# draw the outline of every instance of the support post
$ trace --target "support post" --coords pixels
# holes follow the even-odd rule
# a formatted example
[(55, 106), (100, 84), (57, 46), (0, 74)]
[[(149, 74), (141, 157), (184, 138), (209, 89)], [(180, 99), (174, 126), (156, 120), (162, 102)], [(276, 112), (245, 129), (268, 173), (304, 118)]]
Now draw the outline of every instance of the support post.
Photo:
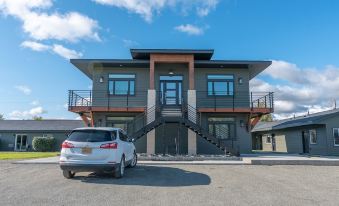
[[(188, 129), (188, 154), (191, 155), (196, 155), (197, 153), (197, 134), (190, 129)], [(192, 107), (195, 109), (196, 107), (196, 90), (188, 90), (187, 95), (187, 103)], [(189, 120), (195, 123), (198, 123), (196, 122), (197, 120), (196, 113), (194, 114), (188, 115)], [(190, 110), (186, 111), (189, 112), (190, 112)]]

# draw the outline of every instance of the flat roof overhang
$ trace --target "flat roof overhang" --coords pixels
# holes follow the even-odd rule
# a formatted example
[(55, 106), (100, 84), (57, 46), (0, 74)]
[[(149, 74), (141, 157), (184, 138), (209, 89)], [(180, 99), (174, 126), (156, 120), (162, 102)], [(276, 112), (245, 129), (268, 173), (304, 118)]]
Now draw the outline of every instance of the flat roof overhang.
[(137, 59), (150, 60), (150, 55), (153, 54), (191, 54), (194, 56), (194, 60), (210, 60), (212, 57), (214, 53), (214, 50), (212, 49), (130, 49), (131, 55), (133, 59)]
[[(92, 80), (93, 69), (94, 67), (111, 68), (150, 68), (150, 60), (130, 59), (71, 59), (70, 62), (81, 71), (85, 74)], [(194, 68), (224, 68), (245, 69), (249, 69), (250, 75), (250, 80), (256, 76), (261, 72), (271, 65), (272, 61), (259, 61), (237, 60), (198, 60), (194, 61)]]

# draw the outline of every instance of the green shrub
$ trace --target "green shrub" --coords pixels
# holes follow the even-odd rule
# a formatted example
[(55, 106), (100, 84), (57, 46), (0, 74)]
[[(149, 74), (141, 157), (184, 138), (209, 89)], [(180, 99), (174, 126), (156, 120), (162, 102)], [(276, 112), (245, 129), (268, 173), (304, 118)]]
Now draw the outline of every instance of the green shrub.
[(56, 141), (54, 137), (34, 137), (32, 143), (33, 149), (36, 151), (41, 152), (54, 151), (55, 149)]

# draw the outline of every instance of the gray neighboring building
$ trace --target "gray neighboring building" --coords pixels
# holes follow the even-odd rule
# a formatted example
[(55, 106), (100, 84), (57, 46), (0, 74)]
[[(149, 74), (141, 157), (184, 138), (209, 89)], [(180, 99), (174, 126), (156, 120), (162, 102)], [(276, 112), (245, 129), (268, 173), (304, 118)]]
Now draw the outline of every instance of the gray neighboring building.
[(252, 149), (257, 150), (290, 153), (308, 154), (315, 155), (339, 155), (339, 109), (334, 109), (332, 110), (316, 113), (294, 118), (271, 122), (260, 122), (252, 129)]
[(50, 136), (55, 138), (57, 142), (55, 150), (59, 150), (62, 142), (67, 138), (67, 136), (73, 129), (85, 126), (83, 121), (77, 120), (43, 120), (39, 121), (35, 120), (0, 120), (0, 151), (32, 151), (32, 141), (34, 137), (48, 137)]
[(94, 126), (120, 127), (127, 131), (130, 136), (136, 139), (137, 152), (152, 154), (223, 154), (227, 152), (237, 154), (251, 152), (250, 119), (273, 112), (273, 92), (249, 92), (249, 81), (269, 66), (272, 61), (226, 60), (212, 60), (214, 50), (168, 49), (130, 49), (132, 59), (72, 59), (71, 63), (92, 80), (92, 90), (69, 90), (69, 111), (79, 114), (87, 125)]

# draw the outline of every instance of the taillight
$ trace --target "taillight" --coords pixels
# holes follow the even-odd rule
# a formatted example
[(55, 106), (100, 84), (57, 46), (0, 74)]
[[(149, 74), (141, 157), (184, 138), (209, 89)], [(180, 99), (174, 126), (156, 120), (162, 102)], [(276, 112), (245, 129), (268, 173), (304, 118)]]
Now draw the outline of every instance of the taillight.
[(74, 145), (72, 143), (65, 141), (62, 143), (62, 148), (74, 148)]
[(114, 142), (113, 143), (109, 143), (103, 144), (99, 147), (101, 148), (104, 149), (117, 149), (118, 145), (118, 143)]

